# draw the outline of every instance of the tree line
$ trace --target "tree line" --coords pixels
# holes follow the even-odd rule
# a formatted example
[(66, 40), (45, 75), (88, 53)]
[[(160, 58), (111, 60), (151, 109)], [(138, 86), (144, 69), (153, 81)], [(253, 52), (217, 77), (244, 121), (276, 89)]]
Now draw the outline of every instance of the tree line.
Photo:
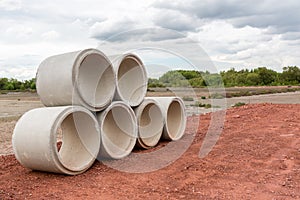
[[(193, 70), (175, 70), (167, 72), (157, 79), (153, 78), (148, 78), (148, 87), (152, 88), (155, 87), (196, 87), (217, 86), (221, 86), (224, 84), (225, 87), (243, 86), (269, 86), (292, 85), (300, 85), (300, 69), (296, 66), (287, 66), (289, 67), (284, 67), (282, 72), (277, 72), (271, 69), (265, 67), (261, 67), (254, 69), (243, 69), (238, 71), (233, 68), (229, 70), (220, 72), (220, 74)], [(37, 79), (33, 78), (29, 80), (22, 81), (12, 78), (11, 79), (5, 78), (0, 78), (0, 90), (19, 91), (32, 90), (36, 90), (36, 80)]]
[(32, 90), (36, 90), (36, 80), (35, 78), (29, 79), (31, 80), (20, 81), (16, 79), (12, 78), (11, 79), (5, 78), (0, 78), (0, 90), (19, 91)]
[(216, 86), (220, 86), (224, 84), (225, 87), (244, 86), (270, 86), (293, 85), (300, 85), (300, 69), (296, 66), (287, 66), (289, 67), (284, 67), (282, 72), (277, 72), (271, 69), (265, 67), (261, 67), (249, 70), (250, 69), (243, 69), (239, 71), (233, 68), (229, 70), (220, 72), (220, 74), (193, 70), (176, 70), (167, 72), (157, 79), (149, 78), (148, 83), (148, 87), (195, 87)]

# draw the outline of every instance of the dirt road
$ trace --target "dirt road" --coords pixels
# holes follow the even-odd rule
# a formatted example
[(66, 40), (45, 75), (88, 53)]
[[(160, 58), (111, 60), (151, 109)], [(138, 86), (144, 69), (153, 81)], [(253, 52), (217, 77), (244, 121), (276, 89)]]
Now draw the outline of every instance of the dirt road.
[[(31, 171), (22, 167), (16, 160), (13, 155), (5, 156), (0, 156), (0, 199), (138, 199), (300, 199), (300, 104), (289, 105), (255, 104), (229, 109), (227, 112), (223, 132), (215, 147), (205, 158), (198, 158), (200, 146), (211, 122), (211, 114), (201, 115), (199, 127), (195, 133), (193, 128), (198, 127), (199, 121), (196, 116), (189, 117), (186, 133), (183, 139), (195, 134), (193, 142), (189, 148), (180, 158), (170, 165), (155, 172), (135, 174), (122, 172), (108, 167), (97, 161), (92, 168), (84, 174), (76, 176), (68, 176)], [(157, 148), (163, 148), (165, 143), (161, 143)], [(154, 164), (146, 162), (142, 165)], [(166, 159), (162, 157), (157, 159)]]

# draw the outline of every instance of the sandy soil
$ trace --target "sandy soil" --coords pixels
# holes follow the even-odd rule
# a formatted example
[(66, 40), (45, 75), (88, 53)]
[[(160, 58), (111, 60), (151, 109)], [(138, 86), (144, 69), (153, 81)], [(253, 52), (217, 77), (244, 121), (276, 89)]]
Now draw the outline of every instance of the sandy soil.
[(0, 119), (5, 118), (18, 117), (25, 113), (25, 112), (34, 108), (41, 107), (43, 106), (37, 94), (35, 93), (25, 92), (22, 92), (18, 93), (10, 93), (5, 95), (1, 94), (0, 97)]
[[(74, 176), (68, 176), (32, 171), (21, 166), (12, 155), (6, 156), (0, 156), (0, 199), (300, 199), (300, 105), (253, 104), (231, 109), (226, 112), (226, 119), (223, 132), (215, 147), (204, 159), (198, 157), (200, 147), (210, 124), (211, 114), (201, 115), (200, 120), (200, 126), (196, 132), (192, 132), (193, 128), (198, 126), (199, 121), (197, 116), (189, 117), (187, 129), (183, 140), (192, 134), (196, 134), (192, 144), (180, 158), (170, 165), (154, 172), (137, 174), (121, 172), (106, 166), (100, 162), (96, 162), (91, 169), (82, 175)], [(161, 143), (158, 149), (165, 144)], [(165, 159), (161, 157), (157, 159)]]
[(17, 119), (18, 118), (8, 118), (4, 119), (0, 119), (0, 155), (14, 154), (13, 153), (11, 139), (12, 133), (16, 123)]

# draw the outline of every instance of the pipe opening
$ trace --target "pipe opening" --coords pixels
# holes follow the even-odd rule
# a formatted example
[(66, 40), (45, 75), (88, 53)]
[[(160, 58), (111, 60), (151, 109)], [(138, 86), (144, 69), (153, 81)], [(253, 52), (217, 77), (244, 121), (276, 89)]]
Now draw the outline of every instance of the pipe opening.
[(142, 64), (135, 58), (131, 56), (126, 56), (119, 65), (117, 77), (118, 81), (117, 82), (118, 86), (119, 94), (123, 100), (133, 106), (137, 106), (143, 99), (145, 95), (147, 88), (147, 79), (145, 70)]
[(169, 106), (167, 113), (167, 119), (166, 124), (167, 130), (170, 136), (176, 140), (177, 138), (178, 140), (184, 130), (183, 129), (185, 128), (184, 121), (184, 112), (179, 102), (177, 101), (172, 101)]
[(69, 114), (61, 123), (56, 133), (61, 133), (62, 137), (59, 135), (55, 136), (57, 138), (61, 137), (61, 146), (58, 150), (58, 157), (63, 166), (72, 171), (77, 171), (84, 170), (95, 158), (97, 154), (99, 147), (99, 134), (96, 128), (95, 121), (86, 113), (80, 111), (76, 111), (76, 112)]
[(108, 104), (111, 100), (114, 94), (115, 86), (115, 81), (113, 68), (109, 62), (105, 57), (100, 54), (93, 53), (86, 56), (81, 63), (79, 67), (78, 78), (78, 87), (79, 93), (84, 101), (89, 105), (95, 108), (104, 106)]
[(146, 148), (153, 147), (159, 142), (162, 132), (164, 123), (163, 122), (163, 118), (162, 113), (160, 109), (157, 105), (153, 103), (149, 103), (149, 104), (145, 106), (139, 118), (138, 117), (139, 129), (139, 136), (138, 141), (142, 147)]
[(132, 150), (135, 144), (136, 138), (136, 122), (133, 117), (129, 111), (126, 107), (116, 105), (116, 106), (111, 108), (104, 118), (103, 127), (102, 140), (104, 148), (111, 157), (116, 159), (124, 157), (128, 155)]

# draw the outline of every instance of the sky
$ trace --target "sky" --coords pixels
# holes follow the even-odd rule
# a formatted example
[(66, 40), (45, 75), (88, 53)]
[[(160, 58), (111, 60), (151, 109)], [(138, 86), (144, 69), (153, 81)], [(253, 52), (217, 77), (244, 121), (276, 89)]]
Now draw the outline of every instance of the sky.
[(39, 65), (43, 59), (53, 55), (89, 48), (97, 48), (108, 55), (133, 52), (139, 55), (145, 63), (149, 77), (158, 77), (163, 73), (171, 69), (190, 69), (214, 71), (228, 70), (233, 67), (237, 69), (250, 69), (264, 66), (280, 72), (284, 66), (300, 66), (300, 2), (296, 0), (287, 0), (283, 1), (273, 0), (170, 0), (137, 0), (115, 1), (90, 0), (82, 1), (77, 0), (51, 1), (25, 0), (0, 0), (0, 77), (16, 78), (22, 80), (33, 78)]

